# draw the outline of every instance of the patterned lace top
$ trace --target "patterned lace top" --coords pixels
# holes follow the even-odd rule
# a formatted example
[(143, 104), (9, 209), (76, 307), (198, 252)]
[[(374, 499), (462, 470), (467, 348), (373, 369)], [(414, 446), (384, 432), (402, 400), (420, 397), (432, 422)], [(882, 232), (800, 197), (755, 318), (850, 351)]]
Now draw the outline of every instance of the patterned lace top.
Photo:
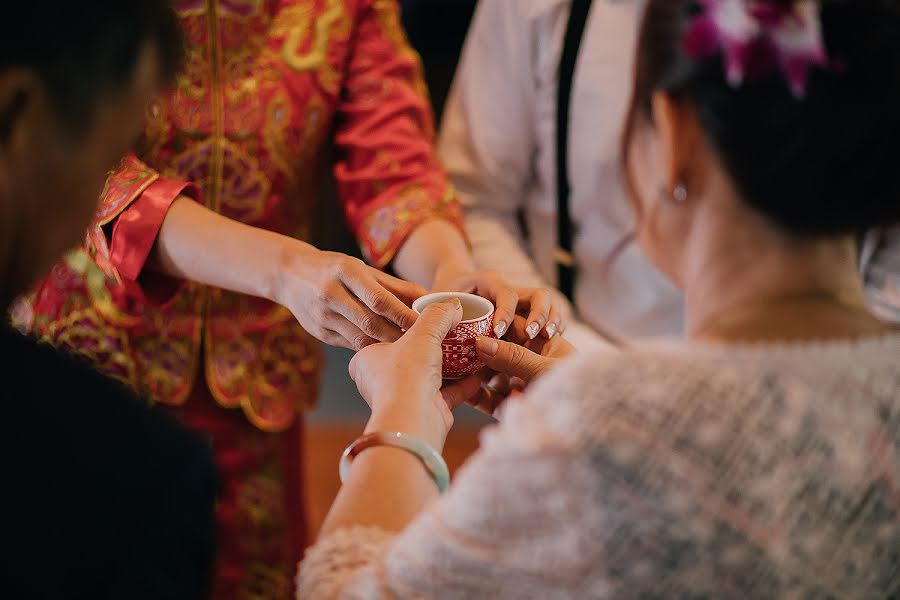
[(318, 541), (299, 568), (299, 598), (330, 598), (653, 599), (900, 599), (900, 334), (853, 342), (732, 346), (681, 344), (649, 346), (624, 354), (601, 353), (580, 357), (543, 379), (524, 397), (508, 405), (499, 425), (483, 434), (482, 447), (459, 474), (450, 491), (398, 536), (369, 528), (345, 529)]

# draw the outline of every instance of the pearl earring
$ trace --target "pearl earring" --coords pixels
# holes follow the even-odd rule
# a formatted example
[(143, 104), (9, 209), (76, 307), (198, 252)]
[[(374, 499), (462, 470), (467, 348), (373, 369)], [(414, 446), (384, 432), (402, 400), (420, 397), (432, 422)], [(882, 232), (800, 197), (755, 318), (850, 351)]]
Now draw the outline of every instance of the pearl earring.
[(671, 192), (663, 189), (661, 194), (664, 200), (673, 204), (684, 204), (688, 200), (687, 186), (679, 182)]

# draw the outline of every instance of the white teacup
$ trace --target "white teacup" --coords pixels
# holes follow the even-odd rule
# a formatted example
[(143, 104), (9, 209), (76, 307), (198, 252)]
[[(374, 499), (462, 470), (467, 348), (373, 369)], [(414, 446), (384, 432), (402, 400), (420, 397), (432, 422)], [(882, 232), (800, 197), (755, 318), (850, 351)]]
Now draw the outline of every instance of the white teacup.
[(489, 300), (477, 295), (458, 292), (438, 292), (421, 297), (412, 304), (413, 310), (420, 314), (430, 304), (447, 301), (455, 298), (460, 301), (463, 311), (462, 321), (446, 336), (442, 345), (443, 355), (443, 378), (448, 379), (461, 379), (476, 372), (484, 366), (478, 359), (475, 344), (476, 337), (493, 336), (492, 323), (495, 308)]

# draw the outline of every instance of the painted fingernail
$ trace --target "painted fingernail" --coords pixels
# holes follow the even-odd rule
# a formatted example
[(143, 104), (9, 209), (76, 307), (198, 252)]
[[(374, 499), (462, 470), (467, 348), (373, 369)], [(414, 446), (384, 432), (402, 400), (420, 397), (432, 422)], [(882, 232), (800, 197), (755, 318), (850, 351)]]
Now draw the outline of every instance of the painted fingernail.
[(480, 337), (476, 339), (477, 350), (488, 356), (495, 356), (499, 350), (499, 343), (494, 339), (486, 337)]
[(526, 331), (530, 339), (534, 339), (539, 333), (541, 328), (540, 324), (536, 322), (531, 322), (527, 327)]
[(548, 336), (548, 338), (553, 338), (556, 334), (558, 329), (557, 324), (553, 323), (551, 323), (546, 326), (546, 332)]
[(497, 338), (501, 338), (507, 332), (508, 325), (505, 321), (501, 321), (494, 327), (494, 333)]

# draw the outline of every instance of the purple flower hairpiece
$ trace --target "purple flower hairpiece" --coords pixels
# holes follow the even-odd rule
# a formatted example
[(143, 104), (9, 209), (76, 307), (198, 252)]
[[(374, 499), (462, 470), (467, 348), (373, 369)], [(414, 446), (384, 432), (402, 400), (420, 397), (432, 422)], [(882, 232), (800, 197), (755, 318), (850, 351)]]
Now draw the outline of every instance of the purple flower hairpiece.
[(766, 77), (779, 70), (783, 73), (794, 96), (802, 99), (806, 93), (811, 69), (815, 66), (824, 67), (829, 64), (823, 39), (819, 3), (815, 0), (797, 0), (790, 2), (779, 2), (775, 0), (699, 0), (702, 10), (693, 20), (684, 38), (684, 50), (691, 58), (704, 59), (722, 51), (725, 63), (727, 81), (736, 88), (746, 81)]

